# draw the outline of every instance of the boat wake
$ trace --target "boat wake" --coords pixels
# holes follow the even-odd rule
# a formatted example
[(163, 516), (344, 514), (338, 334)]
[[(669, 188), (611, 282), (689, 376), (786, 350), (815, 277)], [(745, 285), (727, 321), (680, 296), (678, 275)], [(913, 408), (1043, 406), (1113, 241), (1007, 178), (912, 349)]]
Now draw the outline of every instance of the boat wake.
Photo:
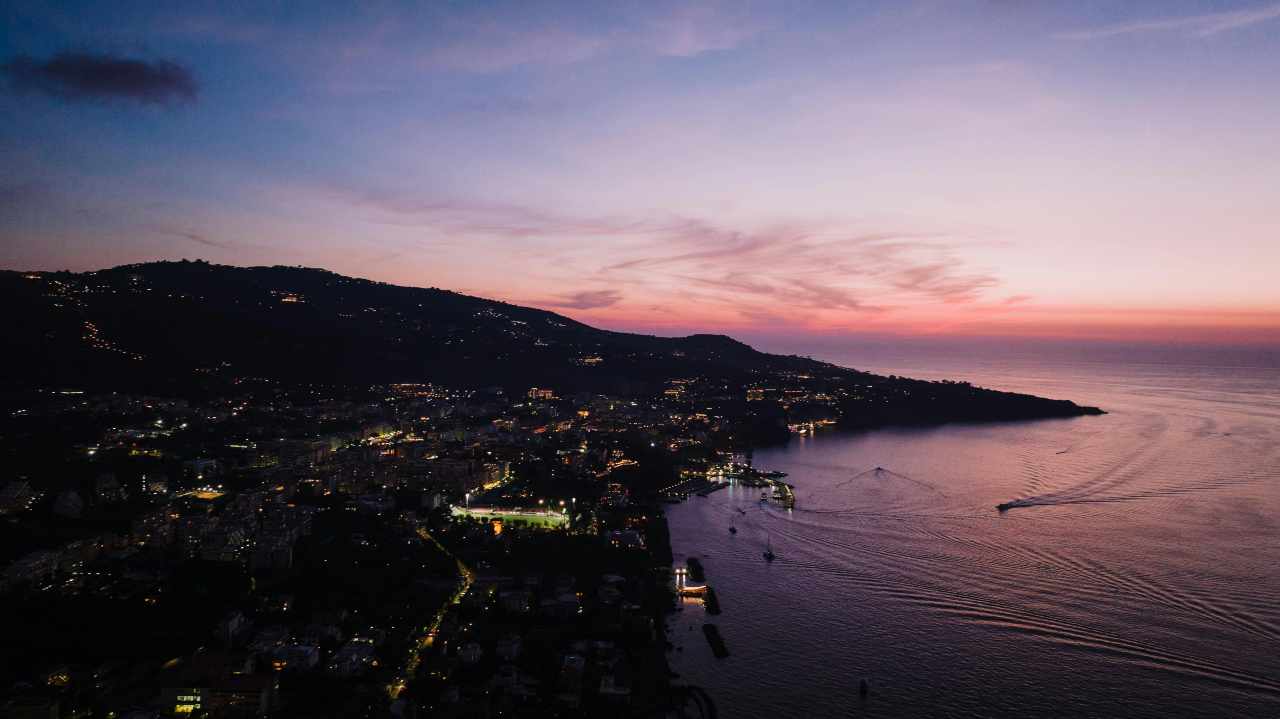
[(1253, 483), (1263, 479), (1274, 479), (1278, 473), (1274, 471), (1255, 470), (1250, 472), (1181, 484), (1157, 487), (1124, 493), (1106, 494), (1104, 489), (1085, 489), (1018, 498), (996, 505), (996, 509), (1001, 512), (1019, 508), (1128, 502), (1171, 497), (1217, 490), (1229, 487)]

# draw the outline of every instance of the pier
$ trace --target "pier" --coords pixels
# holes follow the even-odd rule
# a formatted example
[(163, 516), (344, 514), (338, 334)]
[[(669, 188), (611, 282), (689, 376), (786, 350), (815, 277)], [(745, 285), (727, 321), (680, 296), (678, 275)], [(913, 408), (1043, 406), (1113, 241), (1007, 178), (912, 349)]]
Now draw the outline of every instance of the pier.
[(665, 499), (677, 502), (695, 494), (702, 497), (707, 497), (710, 493), (729, 487), (729, 482), (718, 479), (711, 479), (704, 477), (693, 477), (680, 480), (663, 488), (659, 492)]

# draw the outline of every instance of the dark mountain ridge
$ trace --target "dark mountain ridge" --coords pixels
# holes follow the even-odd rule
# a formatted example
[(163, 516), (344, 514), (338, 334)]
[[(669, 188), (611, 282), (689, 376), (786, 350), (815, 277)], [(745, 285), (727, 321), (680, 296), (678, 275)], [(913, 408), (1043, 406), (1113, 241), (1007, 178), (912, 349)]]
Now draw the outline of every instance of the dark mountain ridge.
[(876, 396), (898, 396), (851, 424), (875, 423), (874, 417), (903, 422), (1071, 416), (1098, 412), (1072, 403), (976, 389), (963, 384), (926, 382), (876, 376), (801, 357), (766, 354), (725, 336), (705, 334), (668, 338), (600, 330), (551, 312), (429, 288), (402, 287), (303, 267), (238, 267), (185, 261), (127, 265), (94, 272), (0, 272), (0, 294), (15, 321), (7, 337), (10, 370), (4, 382), (12, 390), (40, 387), (180, 393), (192, 387), (231, 384), (249, 377), (289, 384), (373, 384), (427, 382), (466, 387), (500, 386), (519, 393), (537, 385), (563, 392), (587, 391), (628, 395), (655, 391), (672, 379), (700, 377), (720, 382), (730, 391), (787, 377), (851, 386), (877, 387)]

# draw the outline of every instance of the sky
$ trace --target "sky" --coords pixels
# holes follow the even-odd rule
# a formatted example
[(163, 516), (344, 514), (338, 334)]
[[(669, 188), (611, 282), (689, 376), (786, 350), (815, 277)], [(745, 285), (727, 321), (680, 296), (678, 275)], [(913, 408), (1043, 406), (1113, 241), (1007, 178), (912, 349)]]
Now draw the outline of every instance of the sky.
[(1280, 2), (975, 0), (866, 3), (644, 2), (76, 3), (7, 1), (0, 15), (0, 268), (88, 270), (134, 262), (185, 258), (240, 265), (306, 265), (398, 284), (439, 287), (554, 310), (597, 326), (663, 334), (721, 332), (750, 337), (1004, 337), (1280, 345)]

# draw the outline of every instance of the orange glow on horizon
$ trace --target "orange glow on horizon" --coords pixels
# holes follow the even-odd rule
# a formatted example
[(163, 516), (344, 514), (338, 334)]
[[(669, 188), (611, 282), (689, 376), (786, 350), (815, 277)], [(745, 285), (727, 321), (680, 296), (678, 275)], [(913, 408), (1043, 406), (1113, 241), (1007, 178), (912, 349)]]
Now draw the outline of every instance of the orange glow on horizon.
[(1045, 339), (1089, 339), (1119, 341), (1259, 345), (1280, 345), (1280, 310), (1215, 308), (1187, 309), (1047, 306), (1022, 304), (1015, 307), (977, 304), (961, 307), (948, 306), (908, 308), (880, 314), (812, 311), (800, 314), (787, 322), (782, 316), (768, 322), (756, 322), (728, 308), (694, 308), (686, 315), (660, 315), (624, 308), (578, 311), (548, 308), (593, 326), (616, 330), (673, 335), (700, 333), (733, 334), (737, 332), (798, 334), (820, 336), (851, 334), (877, 334), (903, 336), (984, 337), (1000, 336)]

